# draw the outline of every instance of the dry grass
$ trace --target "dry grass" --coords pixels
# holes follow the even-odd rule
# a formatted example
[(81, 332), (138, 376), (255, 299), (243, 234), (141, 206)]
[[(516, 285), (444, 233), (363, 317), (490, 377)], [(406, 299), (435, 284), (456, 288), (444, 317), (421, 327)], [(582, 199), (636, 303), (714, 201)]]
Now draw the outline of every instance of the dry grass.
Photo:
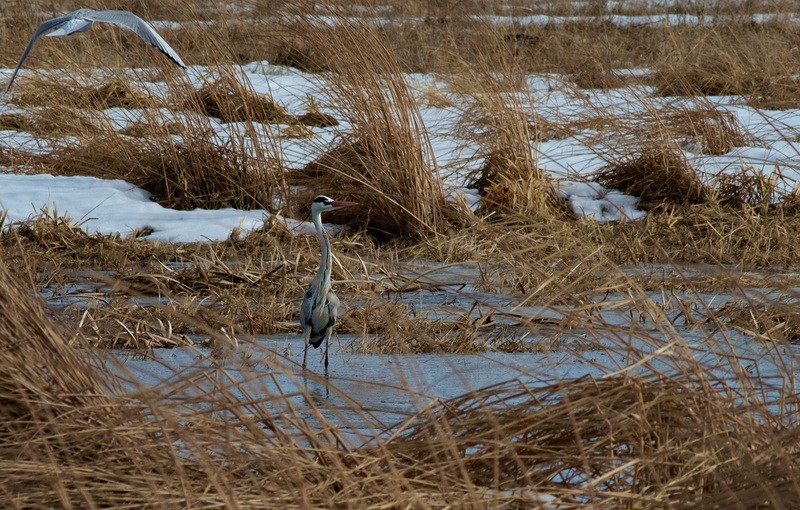
[(736, 24), (722, 24), (703, 34), (685, 33), (668, 38), (664, 53), (668, 57), (657, 67), (652, 79), (660, 95), (668, 96), (679, 95), (741, 95), (754, 103), (771, 108), (795, 108), (798, 85), (792, 70), (797, 60), (797, 55), (791, 49), (797, 42), (797, 36), (789, 25), (779, 22), (754, 25), (749, 29)]
[[(216, 243), (175, 245), (85, 234), (67, 218), (44, 217), (0, 231), (0, 415), (0, 495), (15, 508), (141, 506), (322, 508), (532, 508), (555, 500), (570, 508), (792, 508), (800, 495), (793, 343), (798, 340), (797, 276), (777, 270), (797, 267), (797, 205), (778, 193), (778, 183), (748, 169), (703, 183), (675, 145), (690, 141), (701, 154), (721, 155), (752, 141), (729, 113), (711, 107), (655, 108), (643, 118), (623, 119), (605, 114), (559, 122), (537, 115), (537, 102), (519, 93), (526, 72), (559, 72), (583, 89), (628, 86), (616, 71), (622, 67), (651, 67), (647, 81), (660, 94), (739, 94), (758, 106), (795, 106), (796, 30), (780, 22), (752, 23), (747, 17), (765, 6), (756, 2), (695, 13), (693, 4), (617, 4), (622, 14), (673, 13), (719, 16), (714, 25), (620, 25), (594, 20), (506, 26), (471, 17), (475, 14), (608, 15), (606, 4), (558, 1), (545, 4), (390, 2), (379, 13), (391, 23), (318, 23), (307, 5), (255, 2), (248, 11), (175, 0), (133, 0), (114, 5), (152, 19), (184, 21), (182, 28), (158, 29), (188, 62), (213, 67), (202, 88), (189, 90), (162, 56), (128, 34), (97, 28), (85, 35), (40, 42), (25, 67), (63, 69), (22, 75), (12, 98), (30, 114), (0, 116), (0, 125), (54, 139), (71, 134), (80, 141), (36, 158), (3, 148), (0, 161), (35, 163), (48, 172), (128, 179), (170, 207), (273, 207), (273, 200), (298, 217), (317, 192), (360, 202), (362, 207), (328, 219), (364, 230), (334, 239), (336, 290), (347, 305), (336, 332), (359, 334), (358, 354), (524, 352), (592, 353), (623, 360), (618, 374), (551, 381), (520, 379), (426, 406), (400, 423), (376, 423), (386, 434), (355, 433), (364, 444), (347, 439), (343, 430), (358, 430), (338, 412), (375, 424), (373, 412), (358, 401), (332, 413), (314, 387), (342, 393), (335, 378), (270, 385), (297, 374), (295, 364), (249, 340), (249, 335), (297, 332), (298, 303), (317, 266), (317, 241), (271, 221), (262, 231)], [(569, 217), (536, 158), (536, 142), (578, 135), (624, 142), (598, 177), (603, 184), (639, 196), (650, 214), (637, 223), (602, 225)], [(439, 72), (453, 94), (428, 94), (424, 100), (442, 106), (465, 100), (464, 129), (486, 163), (474, 176), (485, 206), (477, 217), (446, 201), (416, 100), (405, 83), (404, 71)], [(307, 113), (285, 112), (268, 97), (255, 94), (229, 64), (265, 59), (324, 74), (334, 115), (325, 115), (310, 101)], [(140, 387), (122, 367), (67, 346), (147, 350), (192, 344), (212, 347), (157, 387)], [(307, 126), (331, 126), (340, 120), (353, 127), (310, 164), (287, 177), (268, 123), (296, 123), (284, 134), (308, 136)], [(11, 66), (41, 16), (15, 4), (0, 27), (0, 57)], [(700, 364), (697, 346), (721, 340), (720, 351), (737, 351), (735, 341), (752, 342), (776, 368), (771, 379), (747, 376), (750, 359), (716, 352)], [(431, 261), (462, 262), (476, 269), (458, 282), (412, 276)], [(145, 109), (144, 121), (115, 133), (99, 111), (111, 107)], [(141, 61), (161, 69), (108, 80), (78, 69), (115, 67)], [(679, 264), (700, 262), (766, 269), (762, 274), (732, 270), (688, 276)], [(210, 134), (204, 115), (243, 125), (226, 145)], [(146, 96), (134, 81), (167, 78), (167, 99)], [(318, 14), (376, 15), (351, 3), (329, 3)], [(669, 276), (643, 274), (643, 262), (667, 262)], [(156, 109), (172, 106), (193, 111), (175, 118)], [(563, 86), (567, 97), (590, 97), (590, 92)], [(44, 11), (77, 7), (42, 3)], [(437, 306), (422, 307), (430, 297), (443, 298)]]
[(657, 206), (707, 203), (711, 198), (711, 192), (703, 183), (695, 170), (679, 152), (662, 147), (644, 149), (641, 154), (629, 156), (623, 161), (612, 165), (598, 173), (596, 180), (605, 187), (622, 191), (640, 198), (639, 206), (648, 209)]
[(360, 226), (380, 238), (405, 237), (444, 233), (453, 219), (464, 214), (445, 202), (441, 183), (432, 170), (431, 151), (417, 105), (406, 84), (396, 57), (389, 50), (380, 32), (365, 24), (339, 26), (337, 31), (324, 39), (315, 39), (316, 35), (309, 28), (309, 38), (324, 54), (333, 71), (328, 77), (328, 94), (336, 99), (337, 117), (346, 119), (352, 127), (350, 134), (300, 171), (295, 172), (287, 178), (293, 183), (310, 185), (296, 200), (306, 205), (314, 195), (331, 190), (348, 189), (341, 198), (356, 201), (361, 207), (340, 214), (342, 221)]
[[(544, 501), (561, 501), (573, 508), (640, 508), (769, 504), (775, 507), (790, 505), (800, 494), (797, 479), (796, 395), (791, 391), (768, 402), (736, 377), (717, 379), (691, 358), (684, 358), (684, 370), (672, 375), (637, 376), (623, 373), (595, 379), (589, 377), (534, 387), (515, 381), (467, 393), (463, 397), (425, 407), (395, 427), (388, 439), (374, 438), (363, 446), (350, 445), (306, 389), (290, 395), (272, 391), (257, 382), (265, 375), (240, 366), (249, 387), (228, 379), (214, 361), (189, 367), (159, 388), (137, 388), (123, 398), (108, 389), (116, 387), (115, 376), (70, 350), (27, 290), (0, 266), (0, 332), (3, 379), (3, 414), (0, 492), (17, 507), (87, 505), (107, 506), (160, 504), (238, 506), (254, 504), (303, 508), (332, 505), (365, 508), (402, 504), (440, 506), (456, 500), (475, 508), (532, 507)], [(270, 371), (289, 370), (273, 354)], [(335, 380), (326, 383), (330, 391), (337, 392)]]
[(224, 122), (235, 122), (248, 121), (268, 123), (275, 123), (286, 122), (288, 118), (287, 113), (267, 96), (257, 94), (253, 91), (249, 90), (234, 77), (229, 75), (223, 75), (220, 79), (204, 86), (186, 98), (185, 103), (187, 109), (193, 110), (206, 116), (218, 118)]
[[(739, 410), (727, 408), (705, 390), (666, 380), (651, 381), (623, 378), (610, 378), (602, 381), (584, 380), (536, 391), (512, 384), (485, 395), (469, 395), (459, 401), (449, 402), (427, 423), (421, 424), (387, 450), (397, 459), (411, 458), (428, 466), (415, 474), (435, 486), (450, 487), (463, 484), (481, 487), (496, 486), (507, 490), (552, 492), (577, 482), (588, 488), (584, 494), (573, 493), (575, 505), (585, 497), (594, 504), (637, 505), (634, 501), (622, 502), (626, 492), (647, 508), (657, 501), (678, 506), (693, 503), (711, 504), (715, 497), (723, 497), (733, 505), (740, 500), (731, 488), (739, 486), (740, 477), (745, 471), (752, 482), (754, 466), (761, 466), (776, 475), (776, 480), (757, 489), (751, 484), (748, 499), (781, 501), (798, 488), (791, 482), (798, 467), (789, 454), (798, 444), (768, 425), (760, 424)], [(760, 455), (755, 443), (780, 445), (773, 455)], [(451, 470), (455, 459), (464, 464), (459, 473)]]
[(241, 151), (234, 144), (222, 145), (215, 143), (202, 131), (186, 132), (181, 142), (174, 143), (168, 136), (169, 124), (162, 125), (159, 139), (132, 138), (121, 134), (106, 132), (73, 145), (65, 145), (39, 158), (42, 164), (61, 175), (86, 175), (104, 178), (123, 179), (150, 192), (154, 200), (168, 207), (181, 209), (235, 207), (246, 209), (264, 208), (268, 204), (272, 189), (278, 184), (267, 161), (259, 161)]
[(532, 109), (516, 92), (523, 78), (515, 69), (508, 69), (498, 77), (490, 66), (482, 62), (466, 72), (456, 89), (469, 90), (474, 107), (467, 117), (474, 121), (461, 127), (464, 137), (479, 144), (484, 164), (473, 177), (470, 187), (477, 188), (482, 198), (485, 212), (492, 211), (500, 215), (514, 213), (538, 215), (558, 213), (565, 211), (566, 207), (557, 195), (551, 179), (538, 167), (533, 146), (546, 132), (547, 124), (529, 113)]
[(750, 141), (738, 123), (735, 116), (729, 112), (710, 107), (699, 109), (679, 109), (674, 112), (663, 112), (659, 119), (659, 128), (665, 129), (674, 137), (684, 137), (693, 141), (697, 147), (691, 152), (712, 155), (728, 154), (734, 147), (746, 147)]
[(0, 128), (32, 133), (36, 135), (56, 137), (73, 134), (99, 133), (102, 129), (85, 111), (68, 107), (53, 105), (41, 109), (32, 116), (15, 113), (0, 115)]

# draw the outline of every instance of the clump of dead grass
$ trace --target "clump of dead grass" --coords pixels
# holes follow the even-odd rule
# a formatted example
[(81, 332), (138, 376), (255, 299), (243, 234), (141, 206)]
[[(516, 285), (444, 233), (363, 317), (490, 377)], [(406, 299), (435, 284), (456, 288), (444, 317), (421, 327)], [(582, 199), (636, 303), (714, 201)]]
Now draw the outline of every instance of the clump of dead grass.
[[(292, 67), (304, 72), (315, 73), (327, 70), (323, 61), (322, 52), (315, 48), (314, 44), (300, 34), (290, 25), (284, 30), (279, 30), (276, 34), (276, 46), (270, 49), (269, 61), (275, 65)], [(302, 25), (301, 30), (308, 30), (309, 27)]]
[(530, 158), (512, 158), (510, 154), (496, 153), (487, 156), (484, 165), (478, 170), (479, 175), (471, 184), (478, 189), (482, 199), (482, 207), (487, 211), (520, 215), (531, 214), (539, 215), (546, 212), (565, 211), (566, 207), (554, 190), (553, 180), (537, 167), (532, 165)]
[(154, 199), (164, 206), (181, 209), (235, 207), (245, 209), (265, 208), (271, 203), (271, 191), (276, 184), (269, 161), (258, 160), (242, 151), (232, 141), (223, 146), (211, 139), (209, 134), (196, 128), (188, 128), (181, 142), (174, 143), (166, 133), (162, 133), (166, 138), (142, 139), (106, 132), (75, 144), (64, 145), (40, 157), (40, 162), (58, 175), (84, 175), (106, 178), (123, 179), (152, 193)]
[[(482, 198), (482, 206), (485, 211), (499, 214), (544, 215), (564, 212), (567, 208), (556, 192), (553, 182), (537, 164), (532, 145), (543, 136), (566, 131), (535, 115), (532, 122), (525, 103), (519, 96), (517, 84), (524, 81), (513, 68), (499, 74), (493, 73), (488, 65), (479, 62), (464, 70), (471, 84), (470, 97), (474, 105), (470, 111), (466, 112), (462, 135), (481, 146), (480, 155), (484, 160), (483, 166), (473, 174), (470, 187), (477, 188)], [(461, 91), (465, 90), (462, 77)]]
[(800, 344), (800, 312), (796, 303), (791, 302), (773, 301), (766, 303), (757, 303), (750, 301), (732, 301), (714, 313), (715, 318), (721, 319), (734, 328), (758, 340), (764, 340), (778, 343), (784, 345), (788, 343)]
[(273, 101), (271, 97), (257, 93), (244, 85), (231, 74), (223, 74), (219, 79), (205, 85), (185, 98), (184, 103), (185, 108), (212, 117), (218, 118), (224, 122), (238, 122), (247, 121), (267, 123), (280, 123), (288, 121), (288, 116), (284, 109)]
[(604, 253), (612, 259), (621, 262), (672, 262), (726, 264), (741, 264), (751, 267), (774, 267), (779, 264), (794, 268), (800, 254), (800, 249), (792, 233), (795, 228), (800, 228), (800, 215), (796, 209), (781, 207), (769, 208), (765, 215), (760, 209), (747, 206), (738, 208), (722, 207), (714, 202), (696, 205), (667, 207), (660, 211), (651, 210), (646, 217), (635, 224), (630, 223), (587, 225), (583, 233), (586, 239), (603, 246)]
[(795, 107), (800, 84), (797, 80), (793, 70), (796, 57), (793, 47), (797, 42), (792, 30), (780, 22), (766, 23), (748, 27), (736, 22), (720, 24), (702, 36), (690, 33), (686, 39), (674, 36), (667, 39), (662, 62), (658, 64), (650, 79), (656, 86), (657, 94), (664, 96), (684, 95), (688, 96), (699, 95), (713, 96), (724, 95), (739, 95), (762, 107), (775, 108)]
[(576, 62), (577, 67), (568, 74), (577, 87), (584, 89), (603, 89), (622, 88), (627, 84), (626, 80), (616, 72), (610, 62), (598, 55), (594, 54), (590, 54), (581, 59)]
[(349, 120), (352, 131), (300, 171), (293, 172), (286, 178), (290, 183), (306, 185), (306, 190), (295, 198), (304, 207), (319, 193), (340, 194), (342, 198), (358, 202), (362, 206), (342, 211), (338, 221), (362, 227), (381, 239), (443, 233), (452, 221), (459, 221), (465, 213), (446, 202), (441, 183), (435, 172), (435, 165), (416, 102), (406, 84), (396, 57), (389, 49), (380, 32), (367, 24), (357, 23), (337, 25), (336, 38), (315, 39), (311, 25), (309, 36), (315, 47), (322, 51), (333, 72), (327, 78), (328, 91), (338, 109), (335, 116)]
[(137, 108), (145, 109), (160, 106), (161, 102), (138, 87), (131, 84), (130, 80), (117, 77), (111, 79), (100, 85), (87, 85), (68, 80), (61, 80), (50, 77), (38, 77), (31, 80), (27, 80), (15, 88), (11, 99), (13, 103), (24, 107), (45, 106), (52, 106), (71, 107), (77, 109), (92, 109), (101, 110), (117, 107), (130, 109)]
[(186, 126), (178, 122), (174, 121), (161, 122), (155, 121), (135, 121), (130, 123), (124, 128), (120, 130), (120, 134), (132, 137), (141, 138), (162, 137), (165, 135), (184, 135), (187, 131)]
[(461, 354), (485, 352), (489, 350), (507, 352), (518, 352), (528, 350), (521, 342), (508, 341), (516, 332), (495, 327), (490, 311), (474, 320), (471, 316), (472, 310), (448, 319), (432, 320), (424, 316), (414, 316), (414, 310), (406, 303), (375, 296), (370, 296), (356, 306), (351, 308), (341, 317), (339, 331), (360, 334), (363, 342), (357, 348), (359, 353), (382, 354), (408, 354), (441, 353)]
[(647, 147), (640, 153), (613, 164), (600, 171), (596, 177), (597, 182), (608, 188), (615, 189), (640, 198), (639, 206), (646, 209), (664, 205), (680, 205), (705, 203), (711, 200), (713, 194), (702, 181), (695, 170), (679, 152), (665, 147)]
[(0, 246), (6, 259), (14, 269), (26, 268), (45, 275), (53, 271), (79, 268), (93, 270), (109, 270), (125, 268), (130, 265), (141, 267), (158, 260), (165, 261), (187, 258), (205, 249), (203, 244), (181, 244), (139, 241), (133, 236), (125, 238), (119, 235), (89, 234), (81, 228), (80, 219), (70, 218), (45, 209), (32, 219), (17, 223), (6, 224), (0, 235)]
[(668, 130), (676, 135), (686, 137), (694, 141), (700, 153), (712, 155), (720, 155), (728, 153), (735, 147), (742, 147), (747, 145), (749, 140), (741, 128), (735, 116), (730, 112), (721, 110), (717, 108), (710, 107), (697, 109), (683, 109), (673, 112), (664, 112), (659, 116), (658, 123), (666, 126)]
[(158, 102), (148, 94), (145, 93), (140, 89), (133, 86), (126, 80), (116, 78), (100, 86), (90, 89), (86, 97), (91, 105), (98, 109), (107, 109), (116, 107), (130, 109), (139, 109), (152, 108), (160, 105)]
[[(140, 351), (148, 351), (155, 348), (166, 348), (194, 345), (194, 341), (189, 335), (197, 332), (184, 321), (175, 320), (179, 313), (170, 313), (166, 307), (147, 307), (125, 303), (117, 303), (112, 302), (104, 306), (91, 307), (83, 310), (75, 310), (75, 317), (67, 318), (67, 311), (58, 315), (62, 320), (62, 324), (72, 331), (68, 343), (73, 346), (79, 346), (83, 348), (128, 349)], [(187, 316), (197, 309), (196, 305), (192, 308), (180, 311)]]
[(777, 201), (776, 181), (774, 176), (766, 176), (763, 172), (748, 166), (744, 166), (734, 173), (730, 172), (721, 172), (715, 177), (716, 182), (715, 191), (717, 201), (723, 205), (736, 208), (747, 206), (763, 214), (767, 214)]
[(319, 111), (319, 110), (313, 108), (297, 118), (297, 122), (305, 126), (318, 127), (331, 127), (339, 125), (338, 120), (333, 116)]
[(97, 120), (84, 110), (55, 104), (43, 107), (27, 114), (15, 113), (0, 115), (0, 128), (28, 132), (36, 135), (60, 137), (66, 135), (85, 135), (99, 133), (102, 129)]
[(662, 96), (684, 96), (703, 95), (708, 96), (731, 95), (745, 95), (759, 88), (762, 75), (754, 66), (743, 65), (738, 56), (722, 48), (711, 47), (706, 53), (698, 51), (678, 58), (673, 57), (668, 64), (656, 70), (652, 78), (658, 94)]

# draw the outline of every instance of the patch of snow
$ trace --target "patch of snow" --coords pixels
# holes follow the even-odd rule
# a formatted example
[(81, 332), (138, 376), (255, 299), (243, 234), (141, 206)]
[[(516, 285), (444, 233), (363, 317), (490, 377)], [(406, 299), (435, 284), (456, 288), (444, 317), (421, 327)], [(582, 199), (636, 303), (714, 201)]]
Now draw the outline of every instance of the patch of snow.
[(596, 183), (590, 182), (560, 181), (558, 187), (559, 195), (566, 199), (570, 208), (576, 216), (589, 218), (601, 222), (625, 220), (634, 220), (642, 218), (646, 215), (646, 211), (641, 211), (636, 208), (639, 199), (616, 190), (610, 190)]
[[(200, 242), (227, 239), (235, 228), (247, 232), (261, 227), (265, 219), (272, 215), (266, 211), (260, 210), (244, 211), (230, 208), (215, 210), (198, 209), (187, 211), (169, 209), (151, 201), (149, 193), (122, 180), (110, 180), (79, 176), (74, 177), (56, 176), (46, 174), (26, 175), (0, 174), (0, 187), (3, 191), (0, 206), (7, 214), (6, 223), (25, 221), (45, 211), (52, 215), (65, 216), (89, 233), (130, 235), (138, 231), (153, 231), (143, 239), (179, 242)], [(276, 216), (293, 232), (309, 233), (314, 231), (313, 225)]]

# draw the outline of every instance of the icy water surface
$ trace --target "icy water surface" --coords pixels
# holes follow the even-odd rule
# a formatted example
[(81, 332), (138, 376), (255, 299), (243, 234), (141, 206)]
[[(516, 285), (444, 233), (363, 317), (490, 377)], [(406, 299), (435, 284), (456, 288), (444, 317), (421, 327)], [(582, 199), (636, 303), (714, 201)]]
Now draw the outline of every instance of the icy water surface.
[(532, 387), (550, 384), (556, 379), (569, 379), (590, 374), (597, 376), (613, 371), (620, 365), (606, 353), (587, 353), (580, 360), (565, 353), (491, 353), (467, 355), (437, 354), (393, 355), (355, 354), (351, 344), (361, 340), (345, 334), (331, 345), (329, 370), (325, 376), (320, 350), (310, 350), (307, 370), (301, 368), (303, 345), (300, 335), (261, 337), (254, 346), (240, 344), (236, 352), (229, 352), (222, 361), (207, 348), (187, 348), (159, 349), (146, 356), (134, 356), (122, 351), (112, 351), (113, 360), (107, 366), (127, 380), (125, 387), (132, 391), (137, 387), (162, 388), (166, 394), (172, 392), (176, 382), (192, 374), (196, 384), (191, 391), (202, 402), (202, 393), (215, 391), (213, 382), (224, 378), (223, 384), (230, 387), (237, 398), (265, 400), (281, 415), (290, 404), (312, 422), (317, 421), (313, 412), (302, 410), (311, 405), (353, 437), (355, 443), (388, 429), (414, 412), (439, 399), (449, 399), (470, 391), (517, 379)]
[[(267, 407), (270, 416), (302, 416), (310, 423), (334, 423), (355, 444), (386, 431), (426, 406), (476, 390), (516, 380), (533, 389), (583, 377), (599, 378), (622, 373), (633, 375), (679, 375), (703, 373), (719, 390), (759, 398), (770, 410), (783, 396), (796, 394), (800, 349), (796, 344), (768, 342), (729, 324), (721, 310), (746, 302), (752, 311), (768, 303), (797, 301), (796, 288), (769, 284), (774, 275), (747, 274), (739, 280), (751, 285), (732, 288), (716, 283), (704, 286), (687, 283), (686, 276), (717, 277), (709, 268), (643, 265), (620, 268), (639, 287), (635, 296), (624, 286), (579, 300), (538, 305), (537, 295), (498, 289), (490, 278), (505, 270), (488, 264), (438, 264), (420, 261), (403, 264), (403, 270), (373, 277), (382, 299), (403, 303), (408, 317), (472, 328), (473, 322), (491, 315), (491, 323), (474, 337), (487, 351), (477, 354), (369, 354), (382, 349), (380, 335), (363, 338), (357, 335), (336, 335), (331, 346), (329, 371), (324, 372), (320, 350), (310, 350), (307, 371), (300, 367), (304, 347), (299, 334), (264, 336), (216, 351), (201, 346), (154, 350), (144, 355), (112, 350), (102, 359), (123, 382), (121, 391), (134, 394), (145, 388), (186, 403), (189, 409), (219, 401), (210, 394), (224, 390), (231, 402), (248, 402)], [(83, 284), (63, 288), (52, 300), (63, 305), (96, 300), (102, 289)], [(515, 341), (514, 353), (493, 351), (507, 339)], [(343, 296), (345, 307), (358, 308), (363, 302)], [(649, 289), (643, 284), (649, 277), (658, 283)]]
[(207, 348), (159, 349), (144, 357), (113, 350), (109, 366), (126, 381), (125, 388), (131, 391), (138, 387), (156, 388), (171, 396), (180, 385), (182, 398), (193, 397), (193, 405), (202, 405), (219, 386), (227, 388), (233, 398), (242, 402), (261, 401), (276, 418), (288, 414), (289, 408), (313, 425), (319, 423), (319, 414), (338, 427), (342, 435), (355, 445), (386, 432), (413, 413), (438, 401), (460, 396), (470, 391), (514, 380), (533, 388), (586, 376), (601, 377), (626, 371), (633, 374), (678, 373), (686, 364), (687, 356), (707, 366), (710, 376), (720, 381), (746, 381), (765, 402), (777, 401), (780, 395), (793, 391), (794, 375), (798, 375), (798, 349), (774, 348), (753, 343), (732, 347), (691, 345), (651, 348), (643, 343), (628, 353), (611, 345), (595, 350), (575, 350), (563, 349), (545, 353), (517, 353), (381, 355), (353, 353), (353, 344), (361, 340), (352, 336), (342, 336), (331, 346), (329, 370), (326, 377), (319, 350), (310, 350), (307, 370), (302, 370), (302, 340), (299, 335), (262, 337), (253, 345), (241, 345), (223, 356), (215, 355)]

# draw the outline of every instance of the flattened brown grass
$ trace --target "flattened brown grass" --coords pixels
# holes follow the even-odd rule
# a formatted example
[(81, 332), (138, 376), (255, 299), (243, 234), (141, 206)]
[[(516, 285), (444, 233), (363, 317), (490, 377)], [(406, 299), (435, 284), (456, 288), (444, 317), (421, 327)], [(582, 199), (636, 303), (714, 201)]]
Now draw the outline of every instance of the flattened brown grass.
[(0, 115), (0, 128), (27, 132), (46, 137), (60, 137), (66, 135), (83, 135), (99, 133), (102, 129), (102, 123), (85, 110), (55, 104), (43, 107), (28, 115), (17, 113)]
[[(186, 133), (181, 142), (173, 142), (170, 138), (142, 139), (107, 132), (75, 144), (65, 145), (40, 158), (44, 165), (60, 175), (88, 175), (103, 178), (123, 179), (152, 193), (153, 199), (165, 206), (180, 209), (235, 207), (246, 209), (264, 208), (271, 203), (270, 192), (276, 184), (268, 167), (270, 161), (258, 161), (230, 144), (222, 145), (212, 142), (203, 131), (194, 130)], [(169, 133), (163, 132), (162, 136), (167, 137)]]

